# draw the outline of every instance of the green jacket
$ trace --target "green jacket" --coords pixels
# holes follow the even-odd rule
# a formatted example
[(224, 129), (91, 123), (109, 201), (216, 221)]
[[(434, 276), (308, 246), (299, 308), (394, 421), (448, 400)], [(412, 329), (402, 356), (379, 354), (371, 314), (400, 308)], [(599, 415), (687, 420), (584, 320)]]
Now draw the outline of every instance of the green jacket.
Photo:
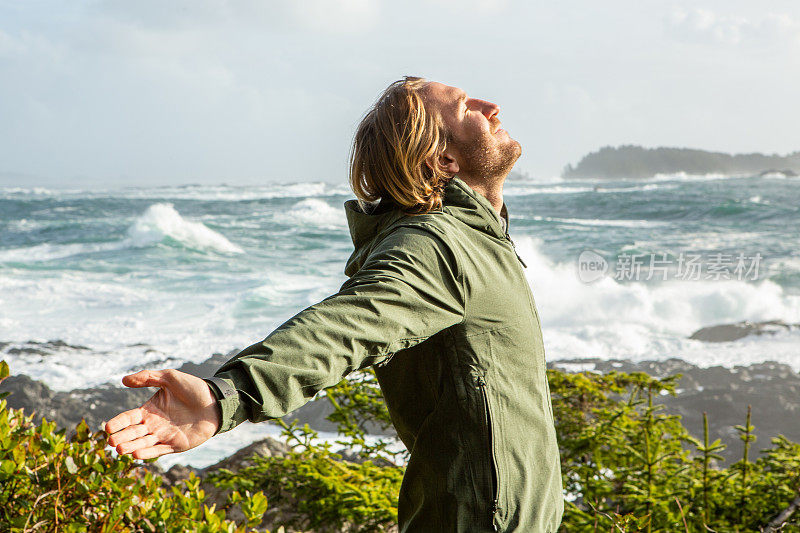
[(348, 278), (339, 292), (295, 315), (262, 341), (247, 348), (223, 365), (210, 381), (222, 411), (222, 433), (247, 420), (256, 422), (283, 416), (304, 404), (323, 388), (333, 386), (351, 371), (373, 365), (398, 435), (411, 453), (400, 492), (398, 512), (401, 531), (460, 532), (502, 531), (532, 533), (556, 532), (564, 510), (559, 454), (552, 411), (539, 318), (523, 267), (497, 214), (487, 199), (456, 177), (447, 184), (443, 210), (409, 217), (392, 208), (365, 215), (354, 200), (344, 203), (355, 249), (345, 268)]

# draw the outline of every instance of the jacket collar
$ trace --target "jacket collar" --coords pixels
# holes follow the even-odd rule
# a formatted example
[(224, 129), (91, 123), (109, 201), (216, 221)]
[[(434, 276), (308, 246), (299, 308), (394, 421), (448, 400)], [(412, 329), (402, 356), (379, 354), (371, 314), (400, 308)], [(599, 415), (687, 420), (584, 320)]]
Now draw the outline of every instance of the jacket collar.
[[(360, 267), (370, 250), (369, 243), (384, 230), (398, 220), (406, 216), (389, 201), (382, 201), (376, 204), (367, 204), (365, 212), (355, 199), (350, 199), (344, 203), (347, 220), (355, 250), (348, 261), (344, 272), (351, 276)], [(475, 229), (501, 239), (507, 234), (502, 227), (500, 216), (487, 199), (455, 175), (446, 185), (442, 210), (430, 214), (446, 213)], [(504, 203), (501, 213), (507, 217), (507, 209)]]
[[(482, 195), (473, 189), (456, 175), (448, 183), (445, 189), (444, 211), (448, 213), (473, 228), (499, 238), (504, 238), (506, 233), (502, 227), (500, 216), (488, 200)], [(507, 209), (504, 202), (501, 212), (507, 216)]]

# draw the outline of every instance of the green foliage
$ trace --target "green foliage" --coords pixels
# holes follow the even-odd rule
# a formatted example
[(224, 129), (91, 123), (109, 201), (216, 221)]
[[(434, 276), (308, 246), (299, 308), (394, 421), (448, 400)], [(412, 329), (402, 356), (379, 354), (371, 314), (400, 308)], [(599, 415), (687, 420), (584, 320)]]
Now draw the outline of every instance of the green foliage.
[[(622, 374), (613, 372), (603, 375), (588, 372), (571, 374), (548, 370), (561, 453), (563, 481), (567, 499), (561, 531), (707, 531), (730, 532), (768, 531), (778, 513), (791, 507), (800, 489), (800, 446), (782, 436), (772, 439), (773, 446), (754, 462), (749, 460), (749, 445), (754, 439), (748, 408), (745, 425), (736, 427), (745, 445), (742, 459), (726, 468), (721, 468), (722, 457), (717, 453), (726, 447), (718, 440), (709, 443), (707, 422), (702, 443), (687, 433), (678, 416), (660, 413), (662, 406), (654, 405), (653, 398), (663, 394), (673, 394), (679, 375), (659, 380), (642, 373)], [(800, 521), (792, 515), (778, 526), (782, 532), (800, 531)]]
[[(398, 494), (407, 454), (392, 449), (391, 439), (369, 440), (368, 432), (391, 424), (374, 373), (367, 370), (327, 391), (336, 411), (328, 418), (338, 424), (343, 443), (354, 451), (355, 461), (346, 461), (326, 444), (315, 444), (318, 435), (306, 426), (281, 424), (292, 449), (285, 457), (253, 457), (253, 464), (235, 473), (222, 470), (205, 478), (219, 488), (233, 491), (220, 510), (209, 504), (196, 476), (185, 481), (181, 487), (162, 488), (160, 477), (142, 471), (130, 457), (109, 457), (103, 433), (91, 434), (85, 423), (78, 425), (70, 439), (47, 420), (36, 426), (22, 412), (8, 409), (0, 399), (0, 531), (216, 531), (237, 532), (252, 531), (266, 518), (293, 528), (318, 531), (386, 531), (396, 523)], [(707, 416), (702, 441), (688, 434), (678, 416), (667, 414), (654, 400), (664, 394), (674, 394), (680, 375), (659, 379), (643, 373), (565, 373), (549, 369), (548, 374), (560, 447), (563, 482), (567, 499), (561, 531), (736, 532), (765, 531), (800, 532), (800, 522), (793, 512), (800, 504), (800, 445), (778, 435), (756, 460), (750, 457), (750, 444), (755, 440), (748, 407), (741, 426), (735, 427), (743, 443), (741, 459), (725, 468), (719, 453), (725, 446), (718, 440), (710, 442)], [(226, 519), (226, 512), (238, 507), (244, 517), (237, 522)], [(0, 380), (9, 373), (7, 365), (0, 361)]]
[[(160, 477), (143, 470), (130, 456), (112, 457), (106, 450), (107, 443), (104, 432), (91, 433), (84, 420), (76, 426), (73, 436), (67, 437), (65, 429), (56, 429), (55, 423), (44, 420), (38, 426), (33, 423), (33, 415), (25, 416), (22, 411), (9, 409), (5, 399), (0, 399), (0, 532), (38, 531), (93, 532), (181, 532), (187, 531), (241, 533), (251, 531), (260, 523), (266, 507), (266, 498), (262, 493), (239, 495), (230, 504), (238, 503), (245, 518), (241, 523), (226, 520), (224, 511), (206, 505), (204, 491), (200, 489), (200, 480), (194, 476), (184, 482), (182, 487), (162, 488)], [(8, 366), (3, 360), (0, 364), (0, 381), (8, 376)]]
[(318, 531), (385, 531), (397, 522), (397, 500), (404, 469), (394, 465), (378, 466), (368, 459), (358, 463), (341, 460), (342, 456), (331, 451), (329, 444), (311, 444), (319, 435), (306, 425), (301, 427), (280, 422), (293, 450), (287, 454), (279, 457), (254, 457), (254, 465), (233, 473), (224, 469), (209, 476), (208, 480), (223, 489), (237, 489), (262, 490), (278, 512), (278, 519), (287, 526)]
[(337, 425), (337, 432), (347, 439), (338, 441), (341, 445), (348, 447), (364, 459), (374, 460), (383, 464), (404, 464), (409, 459), (409, 452), (403, 448), (396, 452), (391, 449), (395, 439), (378, 438), (370, 445), (366, 437), (370, 430), (386, 430), (393, 427), (376, 375), (372, 369), (369, 368), (353, 374), (347, 379), (325, 391), (328, 399), (334, 407), (334, 412), (326, 418)]

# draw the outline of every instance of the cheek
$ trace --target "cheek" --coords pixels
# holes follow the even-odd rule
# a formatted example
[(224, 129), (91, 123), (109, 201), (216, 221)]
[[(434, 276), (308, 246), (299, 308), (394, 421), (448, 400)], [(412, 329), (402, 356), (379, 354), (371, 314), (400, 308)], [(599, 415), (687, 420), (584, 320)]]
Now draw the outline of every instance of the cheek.
[(487, 120), (475, 115), (473, 115), (463, 121), (462, 126), (463, 127), (462, 134), (465, 140), (472, 143), (480, 142), (484, 142), (492, 137), (490, 127)]

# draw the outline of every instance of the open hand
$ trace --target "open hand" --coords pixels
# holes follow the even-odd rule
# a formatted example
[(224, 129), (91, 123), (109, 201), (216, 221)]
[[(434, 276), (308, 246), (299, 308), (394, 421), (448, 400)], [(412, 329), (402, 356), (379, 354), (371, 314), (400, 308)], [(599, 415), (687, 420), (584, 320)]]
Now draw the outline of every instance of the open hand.
[(107, 442), (121, 454), (130, 454), (137, 459), (147, 459), (188, 450), (202, 444), (214, 435), (221, 423), (217, 402), (207, 383), (200, 378), (174, 369), (161, 370), (144, 370), (124, 377), (122, 383), (129, 387), (159, 387), (158, 391), (141, 407), (120, 413), (106, 423), (105, 430), (110, 436)]

